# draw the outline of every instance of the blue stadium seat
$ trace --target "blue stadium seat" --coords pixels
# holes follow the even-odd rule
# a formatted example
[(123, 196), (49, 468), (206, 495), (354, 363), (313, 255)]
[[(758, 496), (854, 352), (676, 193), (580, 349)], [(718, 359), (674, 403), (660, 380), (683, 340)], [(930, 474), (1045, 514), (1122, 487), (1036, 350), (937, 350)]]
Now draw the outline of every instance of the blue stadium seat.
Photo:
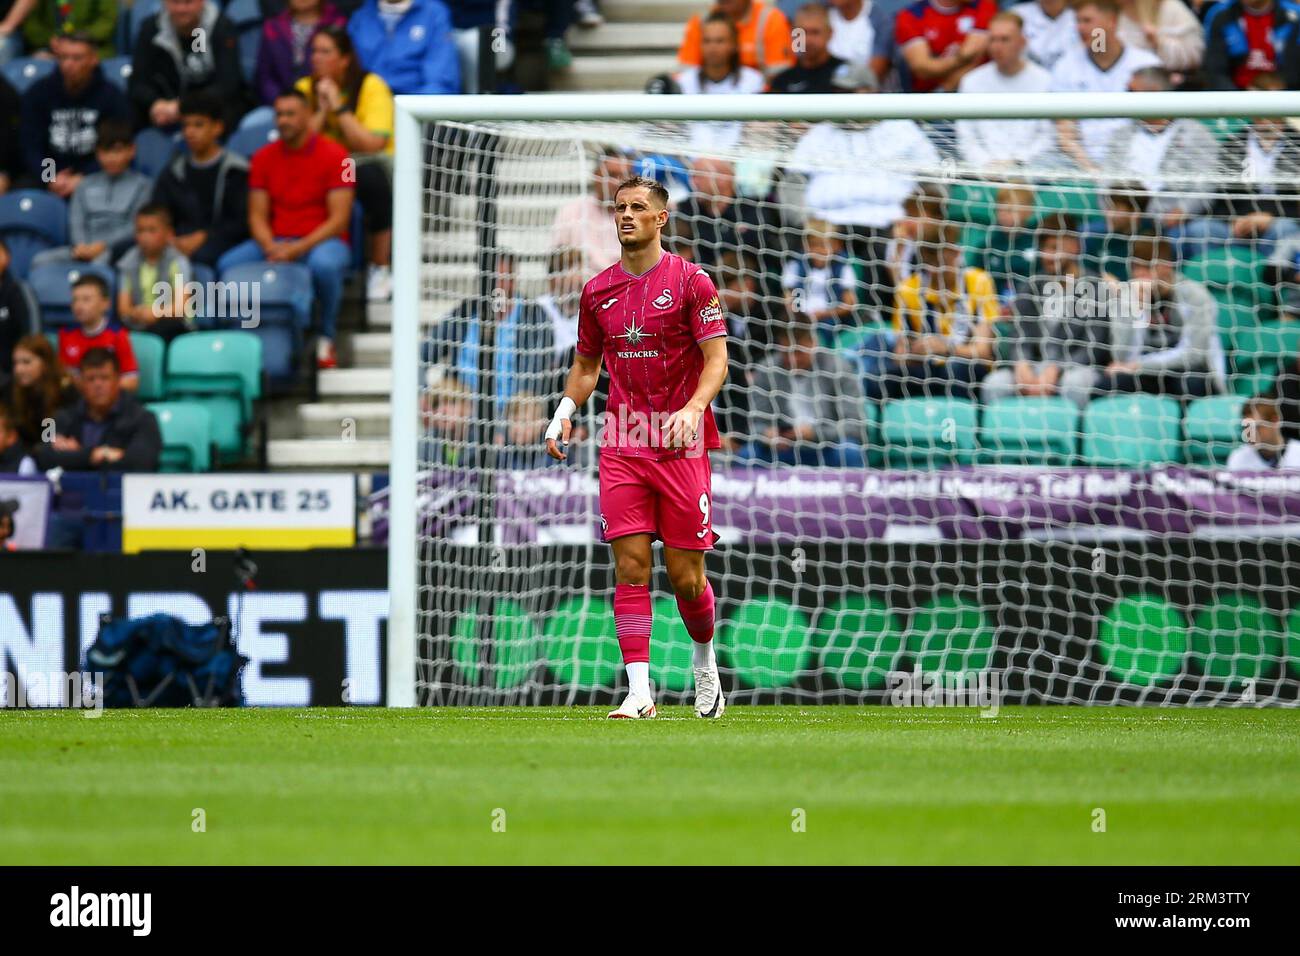
[(136, 154), (132, 165), (140, 173), (155, 180), (165, 168), (177, 151), (184, 148), (183, 140), (176, 134), (167, 134), (155, 128), (150, 127), (141, 130), (135, 139)]
[(108, 284), (110, 292), (110, 303), (115, 301), (115, 275), (112, 269), (98, 264), (77, 262), (63, 262), (44, 265), (32, 269), (28, 279), (40, 307), (42, 324), (46, 331), (76, 325), (70, 308), (72, 283), (83, 273), (93, 273), (102, 276)]
[(64, 200), (50, 193), (39, 190), (17, 190), (0, 196), (0, 233), (9, 248), (11, 256), (11, 269), (18, 278), (26, 278), (32, 258), (40, 251), (67, 244), (67, 207)]
[(235, 153), (250, 159), (260, 149), (268, 143), (278, 139), (279, 134), (272, 120), (267, 122), (255, 122), (243, 124), (229, 138), (226, 145), (228, 149)]
[(53, 72), (56, 67), (55, 61), (51, 59), (40, 59), (32, 57), (20, 57), (6, 63), (0, 70), (6, 79), (20, 95), (26, 92), (31, 85)]
[(41, 311), (39, 302), (29, 282), (18, 278), (17, 282), (19, 290), (25, 301), (29, 317), (28, 327), (22, 331), (23, 335), (40, 333), (42, 329)]
[(223, 11), (225, 17), (230, 20), (237, 30), (241, 68), (246, 82), (251, 84), (254, 80), (257, 58), (260, 45), (262, 28), (262, 13), (258, 0), (229, 0)]
[(270, 379), (277, 384), (291, 383), (296, 379), (302, 350), (305, 330), (310, 326), (313, 292), (310, 270), (302, 263), (255, 262), (227, 269), (221, 276), (222, 282), (253, 283), (258, 293), (258, 321), (252, 329), (262, 341), (264, 366)]
[(129, 45), (133, 50), (142, 28), (146, 20), (157, 15), (162, 8), (162, 0), (133, 0), (129, 13), (128, 31), (130, 39)]
[(128, 56), (118, 56), (103, 61), (101, 65), (106, 79), (120, 90), (125, 93), (132, 70), (132, 58)]
[(1082, 457), (1085, 464), (1094, 467), (1117, 468), (1148, 468), (1161, 465), (1181, 463), (1181, 407), (1177, 401), (1169, 397), (1141, 394), (1108, 395), (1095, 399), (1086, 407), (1083, 418)]

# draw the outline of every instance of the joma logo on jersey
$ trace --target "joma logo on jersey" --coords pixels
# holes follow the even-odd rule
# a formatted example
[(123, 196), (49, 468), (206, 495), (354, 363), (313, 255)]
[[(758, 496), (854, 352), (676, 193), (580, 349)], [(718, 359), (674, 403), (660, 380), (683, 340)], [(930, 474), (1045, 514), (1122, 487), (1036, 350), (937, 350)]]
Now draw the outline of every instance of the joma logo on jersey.
[(669, 309), (673, 304), (673, 297), (669, 289), (664, 289), (661, 293), (652, 303), (655, 308), (660, 309)]

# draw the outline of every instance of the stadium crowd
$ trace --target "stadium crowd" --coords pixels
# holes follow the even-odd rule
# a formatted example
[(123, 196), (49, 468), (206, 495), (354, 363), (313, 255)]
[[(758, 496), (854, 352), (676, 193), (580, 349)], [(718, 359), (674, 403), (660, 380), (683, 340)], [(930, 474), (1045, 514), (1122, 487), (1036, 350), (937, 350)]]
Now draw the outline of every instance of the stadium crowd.
[[(1219, 296), (1182, 267), (1230, 243), (1266, 259), (1272, 310), (1285, 321), (1300, 312), (1300, 136), (1284, 121), (1257, 119), (1222, 134), (1192, 120), (980, 121), (944, 125), (895, 120), (851, 128), (821, 123), (804, 130), (789, 168), (756, 188), (724, 154), (744, 136), (743, 123), (705, 124), (692, 133), (693, 154), (673, 158), (602, 149), (589, 193), (560, 211), (552, 237), (547, 293), (526, 302), (514, 292), (516, 262), (500, 255), (498, 286), (516, 306), (480, 318), (471, 299), (440, 324), (427, 356), (438, 371), (427, 398), (432, 460), (455, 458), (472, 406), (484, 346), (500, 352), (492, 384), (519, 463), (541, 462), (534, 444), (574, 334), (576, 296), (584, 281), (619, 255), (608, 217), (615, 183), (636, 171), (665, 179), (674, 201), (668, 247), (711, 269), (734, 331), (733, 371), (720, 403), (728, 453), (748, 460), (860, 465), (868, 438), (863, 407), (885, 399), (943, 394), (991, 404), (1012, 396), (1062, 396), (1081, 408), (1100, 395), (1140, 392), (1190, 400), (1228, 393), (1233, 357), (1220, 341)], [(156, 335), (169, 350), (204, 318), (183, 280), (239, 276), (250, 268), (301, 266), (306, 286), (292, 298), (291, 351), (314, 335), (317, 366), (335, 366), (334, 338), (345, 278), (362, 267), (368, 300), (389, 300), (394, 94), (474, 92), (494, 72), (509, 92), (515, 23), (525, 10), (541, 22), (546, 63), (554, 71), (571, 66), (566, 31), (603, 23), (597, 0), (226, 0), (0, 1), (0, 278), (0, 422), (36, 463), (128, 469), (158, 468), (158, 433), (133, 395), (143, 378), (132, 343)], [(654, 93), (1090, 92), (1189, 89), (1300, 89), (1300, 6), (1290, 0), (1030, 0), (1002, 6), (993, 0), (722, 1), (684, 23), (677, 71), (647, 80)], [(989, 221), (973, 233), (946, 184), (898, 173), (948, 158), (997, 178)], [(1016, 170), (1042, 167), (1125, 174), (1091, 210), (1045, 210), (1041, 185)], [(1199, 199), (1162, 190), (1163, 182), (1210, 169), (1245, 170)], [(1049, 290), (1069, 285), (1095, 301), (1065, 317), (1048, 313)], [(1108, 310), (1106, 290), (1128, 283), (1146, 296), (1142, 310)], [(45, 447), (38, 425), (53, 417), (78, 448)], [(1296, 396), (1277, 394), (1285, 432), (1297, 431)], [(861, 158), (861, 169), (835, 171), (818, 162), (828, 154)], [(1279, 381), (1295, 381), (1295, 355), (1286, 355)], [(107, 383), (93, 398), (86, 385), (90, 370)], [(22, 216), (51, 219), (44, 234)]]

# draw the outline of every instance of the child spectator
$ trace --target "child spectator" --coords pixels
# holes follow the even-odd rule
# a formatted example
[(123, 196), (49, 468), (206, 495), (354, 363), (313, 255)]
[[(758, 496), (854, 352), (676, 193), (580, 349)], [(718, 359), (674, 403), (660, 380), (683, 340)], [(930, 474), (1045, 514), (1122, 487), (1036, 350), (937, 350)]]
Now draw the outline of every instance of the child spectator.
[(177, 155), (161, 173), (154, 188), (152, 202), (165, 206), (171, 215), (175, 233), (174, 246), (191, 261), (214, 267), (221, 255), (248, 237), (248, 162), (240, 155), (221, 147), (220, 140), (225, 130), (222, 104), (212, 93), (200, 91), (183, 95), (180, 104), (182, 132), (189, 153)]
[(14, 423), (25, 446), (31, 448), (42, 442), (52, 440), (51, 428), (56, 411), (77, 401), (77, 391), (48, 338), (41, 334), (33, 334), (20, 339), (13, 349), (13, 382), (8, 395), (9, 405), (14, 417)]
[(346, 18), (329, 0), (289, 0), (286, 9), (264, 21), (255, 74), (255, 87), (260, 103), (271, 104), (281, 90), (293, 84), (310, 72), (310, 56), (311, 40), (319, 29), (330, 26), (346, 27)]
[(126, 120), (113, 118), (100, 121), (95, 156), (101, 169), (82, 178), (71, 199), (68, 230), (71, 246), (42, 251), (33, 258), (33, 265), (72, 260), (110, 265), (130, 247), (133, 237), (132, 223), (137, 210), (147, 202), (153, 184), (147, 177), (129, 168), (135, 154), (131, 126)]
[(363, 69), (345, 27), (328, 26), (320, 28), (311, 41), (311, 76), (300, 79), (295, 87), (307, 97), (312, 110), (311, 129), (345, 148), (356, 162), (356, 195), (364, 213), (370, 248), (367, 294), (368, 301), (388, 301), (392, 296), (391, 257), (392, 189), (387, 168), (393, 152), (394, 101), (392, 93), (379, 75)]
[(932, 227), (920, 236), (917, 271), (897, 288), (892, 330), (873, 334), (863, 343), (859, 354), (864, 380), (864, 393), (871, 400), (908, 395), (915, 391), (968, 398), (990, 368), (999, 306), (991, 277), (983, 269), (963, 267), (959, 225), (945, 221)]
[(1036, 197), (1033, 188), (1027, 185), (1009, 185), (1001, 188), (996, 192), (995, 224), (989, 231), (980, 258), (980, 266), (993, 278), (999, 299), (1007, 301), (1014, 297), (1016, 285), (1032, 276), (1034, 236), (1029, 224), (1036, 211)]
[(857, 304), (856, 273), (844, 253), (843, 241), (831, 225), (823, 220), (811, 218), (806, 222), (803, 252), (789, 260), (783, 272), (782, 281), (787, 309), (792, 319), (802, 318), (809, 321), (823, 344), (832, 345), (835, 330), (850, 322)]
[(60, 411), (55, 417), (55, 435), (52, 442), (40, 445), (36, 450), (37, 462), (43, 470), (59, 467), (69, 470), (101, 469), (124, 472), (157, 472), (162, 445), (160, 430), (155, 416), (128, 391), (120, 373), (119, 354), (99, 346), (86, 351), (82, 363), (81, 398), (73, 405)]
[(1243, 443), (1230, 454), (1225, 467), (1231, 472), (1266, 472), (1272, 470), (1300, 470), (1300, 441), (1286, 439), (1282, 433), (1280, 412), (1276, 401), (1267, 397), (1254, 397), (1243, 406)]
[(149, 204), (140, 210), (135, 217), (135, 246), (119, 262), (118, 314), (127, 328), (158, 334), (168, 342), (192, 328), (192, 317), (187, 316), (185, 282), (193, 277), (190, 261), (174, 247), (172, 221), (167, 208), (159, 204)]
[(107, 282), (99, 275), (84, 272), (72, 284), (71, 310), (78, 327), (59, 329), (59, 358), (73, 380), (79, 384), (81, 362), (92, 349), (104, 349), (116, 354), (123, 388), (134, 392), (138, 387), (138, 369), (127, 331), (110, 325), (110, 292)]

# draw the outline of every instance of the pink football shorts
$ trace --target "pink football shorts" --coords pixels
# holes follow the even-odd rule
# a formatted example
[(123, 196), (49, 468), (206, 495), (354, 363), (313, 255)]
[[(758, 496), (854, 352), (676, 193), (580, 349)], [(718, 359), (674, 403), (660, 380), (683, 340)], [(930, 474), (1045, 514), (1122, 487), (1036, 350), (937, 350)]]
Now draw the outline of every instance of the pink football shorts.
[(606, 542), (632, 534), (647, 533), (662, 540), (668, 546), (685, 550), (710, 550), (718, 538), (712, 529), (711, 467), (708, 455), (658, 460), (602, 453), (599, 459), (600, 502), (602, 539)]

